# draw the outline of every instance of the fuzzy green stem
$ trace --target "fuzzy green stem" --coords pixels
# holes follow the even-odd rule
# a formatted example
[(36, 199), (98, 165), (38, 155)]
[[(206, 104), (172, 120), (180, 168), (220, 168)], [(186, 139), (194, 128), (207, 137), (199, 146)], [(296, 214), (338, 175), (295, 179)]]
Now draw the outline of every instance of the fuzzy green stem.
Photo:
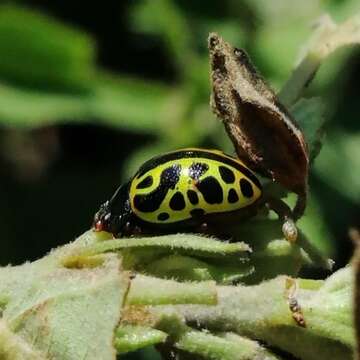
[(231, 243), (224, 242), (202, 236), (187, 234), (175, 234), (177, 235), (160, 236), (148, 238), (127, 238), (103, 241), (91, 244), (80, 249), (76, 249), (76, 252), (63, 259), (63, 264), (68, 267), (77, 262), (77, 258), (96, 255), (108, 252), (118, 251), (130, 249), (132, 250), (141, 249), (152, 249), (157, 250), (161, 249), (173, 251), (177, 250), (178, 252), (190, 254), (195, 254), (199, 257), (215, 258), (219, 257), (232, 256), (240, 259), (246, 257), (251, 250), (249, 246), (243, 242)]
[(308, 51), (283, 87), (278, 95), (280, 100), (285, 106), (290, 107), (300, 98), (303, 92), (312, 80), (322, 62), (332, 53), (339, 48), (347, 45), (360, 43), (360, 15), (357, 14), (340, 25), (335, 24), (329, 16), (323, 16), (320, 20), (312, 39)]
[(198, 304), (215, 305), (217, 302), (217, 294), (215, 282), (211, 281), (196, 283), (181, 283), (170, 280), (165, 280), (141, 275), (137, 275), (135, 279), (133, 279), (126, 299), (126, 305), (145, 305), (188, 304)]
[(318, 53), (314, 52), (310, 52), (301, 62), (296, 68), (288, 80), (284, 85), (278, 95), (281, 101), (285, 106), (290, 107), (300, 98), (304, 90), (312, 80), (316, 73), (322, 61), (322, 57)]
[(142, 326), (137, 326), (125, 325), (121, 326), (116, 330), (114, 344), (118, 354), (122, 354), (140, 349), (144, 347), (153, 345), (164, 342), (167, 336), (167, 334), (162, 331)]
[(193, 330), (184, 333), (175, 344), (176, 348), (213, 360), (246, 360), (259, 358), (265, 360), (279, 359), (260, 346), (257, 342), (246, 339), (235, 334), (223, 334), (222, 337), (213, 335), (209, 333), (200, 331)]
[[(352, 305), (351, 269), (345, 268), (323, 282), (310, 282), (299, 280), (295, 281), (293, 292), (289, 291), (287, 284), (289, 278), (283, 276), (254, 286), (218, 286), (219, 297), (217, 306), (181, 306), (177, 308), (179, 316), (183, 316), (187, 324), (206, 329), (212, 332), (229, 331), (254, 339), (260, 340), (270, 345), (284, 350), (299, 358), (308, 360), (333, 359), (340, 360), (351, 359), (355, 345), (355, 338), (351, 315)], [(161, 319), (162, 309), (158, 308), (154, 310)], [(303, 316), (304, 323), (300, 323), (297, 319), (299, 314)], [(166, 315), (169, 308), (164, 308)], [(297, 311), (294, 310), (296, 303)]]

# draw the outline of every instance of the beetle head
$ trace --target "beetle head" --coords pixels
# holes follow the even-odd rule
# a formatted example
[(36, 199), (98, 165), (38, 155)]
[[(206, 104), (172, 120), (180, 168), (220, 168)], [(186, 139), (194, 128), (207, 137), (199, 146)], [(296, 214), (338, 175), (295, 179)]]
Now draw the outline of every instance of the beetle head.
[(104, 231), (112, 233), (115, 236), (122, 233), (124, 228), (130, 217), (131, 213), (131, 209), (129, 201), (128, 190), (128, 186), (120, 186), (116, 191), (111, 200), (107, 201), (101, 205), (98, 211), (94, 216), (93, 225), (95, 231)]

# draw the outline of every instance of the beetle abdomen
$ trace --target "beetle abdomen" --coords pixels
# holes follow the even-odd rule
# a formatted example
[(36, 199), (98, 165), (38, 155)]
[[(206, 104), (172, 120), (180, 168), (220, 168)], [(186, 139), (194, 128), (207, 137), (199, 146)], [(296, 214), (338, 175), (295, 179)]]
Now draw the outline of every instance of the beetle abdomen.
[(223, 213), (235, 211), (253, 204), (261, 195), (261, 184), (253, 173), (239, 160), (215, 150), (191, 149), (183, 149), (151, 159), (142, 166), (132, 180), (130, 186), (130, 202), (133, 213), (142, 220), (150, 223), (169, 224), (187, 220), (208, 214)]

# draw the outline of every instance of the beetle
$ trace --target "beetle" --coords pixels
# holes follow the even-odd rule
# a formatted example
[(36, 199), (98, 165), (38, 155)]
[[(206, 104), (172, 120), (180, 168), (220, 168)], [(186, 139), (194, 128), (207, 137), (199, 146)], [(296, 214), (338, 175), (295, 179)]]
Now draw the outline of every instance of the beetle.
[[(220, 225), (233, 224), (241, 218), (253, 216), (264, 205), (268, 204), (263, 195), (262, 185), (254, 173), (240, 160), (217, 150), (194, 148), (187, 148), (166, 153), (152, 158), (143, 164), (131, 179), (117, 189), (111, 199), (102, 204), (94, 217), (93, 224), (95, 231), (106, 231), (112, 233), (115, 237), (138, 234), (156, 234), (171, 233), (183, 231), (202, 232), (211, 232)], [(269, 206), (285, 219), (291, 219), (286, 207)], [(294, 240), (294, 230), (291, 226), (286, 236), (290, 240)]]

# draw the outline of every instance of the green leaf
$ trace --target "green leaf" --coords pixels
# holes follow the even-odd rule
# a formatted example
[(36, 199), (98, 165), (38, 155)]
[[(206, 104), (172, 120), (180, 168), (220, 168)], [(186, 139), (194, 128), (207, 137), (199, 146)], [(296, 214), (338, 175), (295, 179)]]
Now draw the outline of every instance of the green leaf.
[(148, 274), (151, 274), (155, 276), (171, 278), (181, 281), (199, 281), (214, 280), (218, 283), (225, 284), (230, 284), (235, 281), (238, 281), (248, 276), (254, 272), (254, 267), (249, 262), (231, 261), (230, 256), (225, 265), (222, 261), (200, 260), (193, 257), (180, 256), (176, 254), (162, 257), (157, 260), (153, 261), (144, 267), (143, 271)]
[[(306, 39), (307, 33), (307, 27), (305, 22), (297, 17), (289, 19), (289, 13), (286, 17), (287, 21), (279, 20), (279, 23), (266, 24), (266, 26), (260, 26), (257, 32), (256, 43), (254, 44), (256, 48), (254, 51), (256, 56), (259, 60), (259, 66), (263, 63), (262, 67), (270, 74), (269, 78), (274, 87), (278, 88), (288, 77), (292, 70), (294, 59), (297, 54), (299, 46)], [(278, 46), (278, 44), (282, 44), (283, 46)]]
[(0, 122), (6, 126), (29, 127), (45, 126), (53, 123), (69, 121), (72, 119), (80, 118), (88, 113), (85, 107), (85, 97), (53, 93), (49, 93), (34, 91), (27, 89), (14, 87), (0, 84)]
[(332, 19), (328, 16), (322, 16), (319, 20), (316, 28), (309, 42), (306, 50), (301, 60), (279, 93), (279, 97), (283, 104), (287, 106), (293, 105), (302, 94), (313, 78), (321, 64), (335, 51), (342, 47), (350, 45), (358, 45), (360, 42), (360, 14), (355, 14), (347, 20), (339, 25), (334, 23)]
[[(254, 219), (237, 227), (227, 229), (237, 239), (244, 239), (251, 244), (251, 248), (245, 242), (228, 242), (193, 234), (179, 234), (140, 238), (125, 238), (103, 241), (94, 241), (88, 246), (75, 250), (63, 259), (63, 264), (68, 267), (81, 267), (82, 261), (91, 262), (91, 257), (111, 251), (120, 251), (123, 257), (123, 267), (127, 269), (166, 278), (171, 277), (181, 280), (215, 280), (221, 283), (241, 280), (247, 283), (255, 283), (262, 279), (272, 278), (280, 274), (287, 274), (295, 277), (304, 264), (310, 264), (327, 269), (331, 267), (328, 259), (320, 253), (318, 249), (308, 241), (300, 231), (298, 243), (294, 244), (284, 241), (280, 221)], [(102, 233), (96, 233), (89, 231), (90, 236), (95, 239)]]
[[(164, 132), (171, 119), (176, 123), (178, 120), (177, 115), (182, 105), (181, 94), (177, 93), (171, 88), (167, 86), (153, 81), (149, 83), (139, 79), (133, 78), (111, 76), (110, 74), (100, 74), (93, 88), (93, 94), (87, 98), (85, 105), (89, 109), (88, 116), (96, 122), (143, 133), (153, 133), (158, 136)], [(173, 116), (168, 116), (170, 111)]]
[[(353, 275), (350, 267), (340, 270), (324, 281), (293, 279), (283, 276), (251, 286), (217, 286), (214, 281), (180, 282), (132, 273), (122, 267), (127, 257), (107, 252), (121, 248), (120, 243), (124, 242), (124, 248), (131, 248), (130, 240), (136, 242), (134, 248), (148, 247), (153, 250), (165, 243), (164, 248), (190, 250), (207, 256), (215, 267), (218, 261), (223, 267), (243, 253), (238, 243), (228, 244), (192, 235), (180, 235), (182, 245), (176, 242), (176, 236), (133, 239), (109, 240), (111, 234), (88, 231), (71, 244), (61, 247), (38, 261), (20, 266), (0, 268), (0, 300), (1, 312), (0, 353), (3, 359), (46, 359), (50, 357), (62, 359), (114, 359), (114, 346), (122, 353), (152, 344), (161, 344), (166, 340), (165, 347), (173, 345), (177, 349), (214, 359), (250, 359), (256, 355), (261, 359), (275, 359), (271, 351), (260, 346), (258, 342), (277, 348), (303, 359), (350, 359), (355, 343), (352, 316)], [(273, 244), (267, 251), (279, 255), (282, 250)], [(302, 326), (296, 321), (295, 313), (302, 316), (304, 322)], [(123, 324), (116, 331), (120, 317)], [(184, 265), (196, 265), (195, 261)]]
[(309, 150), (311, 160), (313, 160), (319, 153), (321, 149), (323, 136), (324, 114), (324, 106), (320, 99), (316, 98), (306, 99), (302, 98), (290, 109), (296, 121), (300, 127), (304, 134)]
[(358, 155), (359, 150), (360, 134), (354, 134), (346, 133), (338, 129), (336, 129), (328, 134), (320, 156), (318, 158), (315, 163), (314, 172), (321, 177), (322, 181), (329, 185), (334, 191), (338, 192), (350, 200), (351, 202), (359, 204), (360, 202), (360, 158)]
[[(124, 238), (104, 241), (93, 244), (80, 250), (78, 254), (75, 252), (65, 261), (69, 264), (78, 256), (88, 256), (100, 254), (111, 251), (121, 251), (126, 249), (137, 250), (142, 250), (146, 249), (155, 250), (162, 250), (174, 252), (176, 251), (183, 254), (195, 254), (199, 257), (216, 258), (233, 257), (240, 260), (248, 257), (248, 254), (251, 250), (249, 246), (242, 242), (231, 243), (193, 234), (176, 234), (174, 235), (159, 236), (138, 238)], [(93, 236), (96, 238), (98, 236), (96, 232)]]
[(70, 90), (74, 92), (82, 92), (88, 88), (94, 74), (95, 66), (95, 49), (92, 40), (81, 32), (64, 25), (46, 16), (29, 9), (12, 6), (1, 6), (0, 11), (0, 77), (5, 80), (20, 83), (27, 86), (35, 86), (43, 88), (55, 88), (59, 90)]
[(316, 194), (310, 193), (310, 194), (306, 210), (304, 216), (299, 220), (297, 224), (298, 226), (312, 245), (317, 248), (319, 252), (325, 256), (329, 256), (331, 257), (335, 255), (336, 241), (326, 222), (323, 214), (321, 210), (320, 204), (317, 198), (316, 199)]
[(173, 116), (174, 122), (178, 121), (177, 115), (183, 111), (177, 108), (182, 107), (181, 94), (175, 92), (167, 86), (134, 78), (128, 78), (104, 73), (96, 68), (94, 43), (92, 39), (80, 31), (62, 24), (51, 18), (29, 9), (12, 6), (1, 6), (0, 11), (0, 102), (0, 122), (5, 125), (32, 128), (56, 123), (77, 122), (89, 122), (100, 123), (127, 130), (158, 135), (163, 132), (169, 122), (169, 111)]
[(132, 12), (132, 21), (134, 30), (138, 32), (143, 32), (162, 36), (169, 51), (177, 66), (180, 71), (185, 72), (186, 68), (194, 55), (191, 44), (191, 37), (190, 28), (186, 18), (176, 6), (175, 2), (170, 0), (143, 0), (135, 5)]
[(100, 123), (123, 129), (145, 133), (153, 133), (157, 135), (162, 132), (167, 121), (167, 112), (171, 107), (176, 113), (176, 96), (165, 86), (153, 83), (149, 85), (139, 80), (126, 78), (113, 78), (101, 76), (101, 80), (92, 83), (92, 94), (67, 94), (51, 92), (42, 92), (0, 84), (0, 121), (3, 125), (29, 128), (57, 123), (77, 122)]
[(14, 360), (46, 360), (45, 356), (40, 352), (28, 345), (28, 343), (19, 336), (14, 333), (8, 326), (5, 321), (0, 320), (0, 358), (5, 360), (9, 359)]
[(2, 307), (1, 327), (5, 332), (0, 331), (0, 353), (2, 359), (45, 359), (52, 358), (68, 360), (81, 358), (92, 359), (114, 359), (115, 351), (112, 343), (114, 330), (118, 323), (120, 317), (122, 303), (128, 287), (128, 274), (119, 272), (120, 262), (116, 255), (110, 254), (102, 257), (102, 261), (94, 267), (79, 269), (70, 269), (62, 267), (60, 260), (70, 248), (81, 247), (90, 240), (86, 234), (68, 247), (60, 248), (41, 260), (16, 267), (6, 267), (0, 269), (0, 297), (5, 300)]

